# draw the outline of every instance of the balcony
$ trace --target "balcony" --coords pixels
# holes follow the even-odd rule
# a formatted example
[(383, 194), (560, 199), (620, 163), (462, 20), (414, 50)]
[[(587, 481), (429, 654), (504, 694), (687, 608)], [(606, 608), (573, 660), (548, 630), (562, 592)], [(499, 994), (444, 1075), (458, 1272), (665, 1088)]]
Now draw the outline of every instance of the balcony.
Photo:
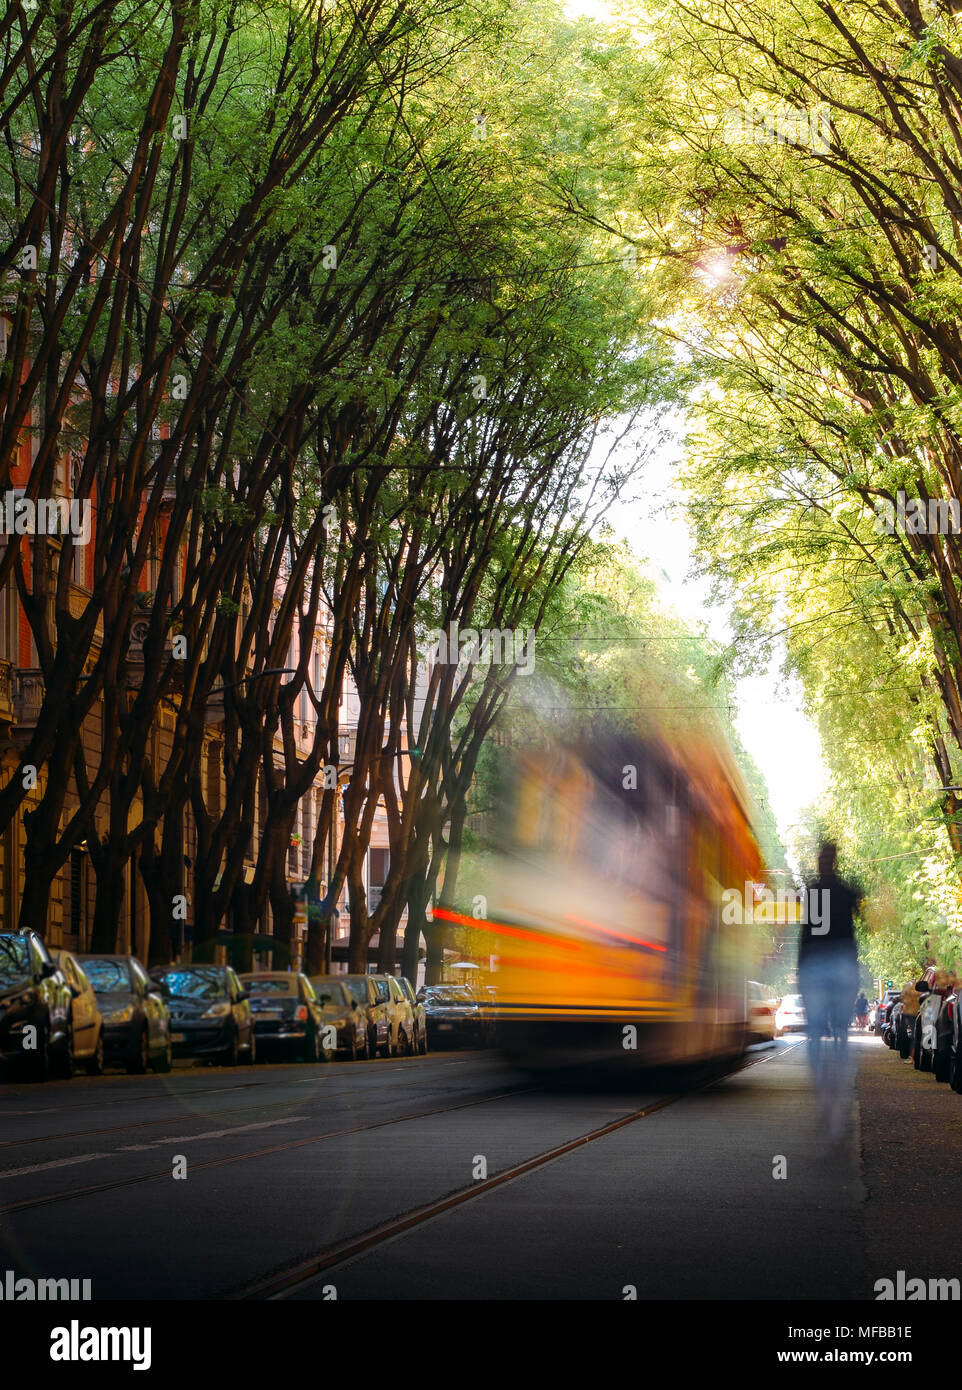
[(44, 697), (45, 683), (41, 670), (34, 668), (12, 671), (13, 711), (18, 732), (30, 732), (35, 728)]
[[(140, 677), (144, 664), (144, 646), (149, 634), (151, 619), (151, 607), (149, 602), (140, 602), (136, 608), (131, 623), (127, 660), (131, 685), (135, 687), (140, 684)], [(173, 651), (173, 639), (168, 629), (164, 639), (162, 656), (165, 661), (169, 661)], [(175, 688), (180, 688), (183, 662), (174, 663)]]
[(0, 727), (9, 726), (15, 720), (15, 674), (13, 665), (10, 661), (0, 660)]

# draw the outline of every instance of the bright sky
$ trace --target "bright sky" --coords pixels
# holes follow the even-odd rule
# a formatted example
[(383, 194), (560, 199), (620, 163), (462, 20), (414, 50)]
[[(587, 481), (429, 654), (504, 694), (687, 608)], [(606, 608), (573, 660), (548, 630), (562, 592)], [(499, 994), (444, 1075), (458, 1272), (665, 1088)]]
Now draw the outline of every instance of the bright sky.
[[(776, 663), (753, 678), (741, 681), (737, 688), (736, 725), (741, 739), (765, 776), (773, 809), (783, 841), (787, 840), (803, 809), (819, 799), (827, 779), (818, 732), (803, 711), (800, 687), (783, 679)], [(693, 546), (680, 491), (674, 484), (683, 446), (680, 438), (647, 462), (643, 478), (644, 500), (622, 503), (607, 518), (640, 557), (645, 557), (666, 603), (687, 623), (704, 623), (713, 639), (727, 645), (733, 638), (724, 610), (710, 605), (711, 584), (691, 576)]]
[[(803, 808), (818, 800), (828, 781), (817, 731), (802, 709), (801, 692), (796, 683), (786, 683), (775, 665), (738, 685), (736, 725), (740, 736), (766, 778), (771, 803), (783, 841), (789, 838)], [(608, 517), (618, 533), (624, 536), (638, 555), (647, 557), (666, 602), (688, 623), (704, 622), (712, 636), (726, 645), (733, 637), (724, 612), (709, 606), (710, 584), (691, 578), (692, 543), (679, 493), (672, 486), (682, 446), (680, 442), (647, 465), (645, 476), (646, 503), (622, 505)], [(564, 11), (571, 19), (581, 15), (605, 22), (617, 6), (610, 0), (567, 0)]]

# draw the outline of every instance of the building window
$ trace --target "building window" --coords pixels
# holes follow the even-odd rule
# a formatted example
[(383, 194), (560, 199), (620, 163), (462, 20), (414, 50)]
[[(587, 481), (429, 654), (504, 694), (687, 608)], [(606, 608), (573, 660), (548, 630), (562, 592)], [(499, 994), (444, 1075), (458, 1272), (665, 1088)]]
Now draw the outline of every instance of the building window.
[(71, 850), (70, 867), (70, 932), (83, 947), (84, 907), (84, 852), (78, 848)]
[(220, 817), (221, 811), (221, 794), (219, 756), (219, 746), (215, 743), (210, 743), (207, 750), (207, 803), (208, 814), (215, 819)]
[(301, 870), (305, 881), (310, 873), (314, 834), (313, 821), (313, 798), (309, 793), (301, 802), (302, 842)]
[[(17, 622), (18, 600), (15, 582), (12, 577), (0, 591), (0, 658), (18, 664)], [(0, 548), (0, 559), (2, 557), (6, 546)]]
[(388, 875), (390, 854), (389, 849), (385, 848), (370, 848), (368, 856), (368, 872), (369, 876), (368, 899), (368, 910), (372, 913), (380, 903), (384, 883)]
[[(86, 582), (86, 547), (75, 540), (72, 549), (72, 570), (71, 577), (73, 584), (79, 587), (84, 587)], [(69, 466), (69, 495), (71, 499), (78, 499), (82, 468), (79, 460), (71, 459)]]

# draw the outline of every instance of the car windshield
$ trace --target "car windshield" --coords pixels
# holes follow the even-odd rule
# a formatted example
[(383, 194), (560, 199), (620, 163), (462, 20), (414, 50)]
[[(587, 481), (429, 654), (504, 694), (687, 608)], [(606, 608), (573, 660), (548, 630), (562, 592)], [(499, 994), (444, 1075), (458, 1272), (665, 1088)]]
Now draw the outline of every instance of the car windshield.
[(323, 978), (317, 978), (311, 981), (321, 1004), (345, 1005), (348, 1001), (348, 996), (343, 985), (339, 982)]
[(437, 988), (431, 987), (426, 992), (426, 1002), (441, 1004), (458, 1005), (474, 1005), (476, 1001), (467, 989), (458, 987), (444, 988)]
[(367, 1003), (367, 987), (365, 978), (356, 977), (354, 978), (346, 978), (340, 982), (359, 1003)]
[(221, 971), (213, 969), (192, 968), (168, 971), (155, 977), (166, 995), (173, 998), (208, 1000), (227, 997), (227, 984), (226, 977)]
[(22, 939), (10, 937), (0, 937), (0, 987), (6, 987), (18, 983), (30, 974), (28, 946)]
[(282, 979), (272, 978), (255, 978), (241, 977), (243, 985), (251, 995), (291, 995), (297, 992), (296, 980), (292, 977)]
[(96, 993), (104, 993), (126, 991), (130, 990), (131, 986), (129, 971), (126, 962), (106, 959), (88, 959), (83, 962), (83, 967)]

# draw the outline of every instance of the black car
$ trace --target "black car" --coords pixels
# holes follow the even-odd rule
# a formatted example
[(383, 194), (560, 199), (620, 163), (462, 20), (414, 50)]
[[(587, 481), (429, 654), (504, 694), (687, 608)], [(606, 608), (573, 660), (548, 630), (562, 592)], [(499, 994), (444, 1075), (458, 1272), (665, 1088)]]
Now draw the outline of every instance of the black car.
[(325, 1035), (322, 1008), (312, 985), (302, 973), (282, 972), (253, 972), (239, 976), (244, 989), (249, 993), (255, 1036), (263, 1057), (266, 1051), (294, 1054), (305, 1062), (331, 1061), (336, 1047), (336, 1030), (332, 1026), (330, 1039)]
[(156, 1073), (170, 1072), (172, 1049), (168, 1008), (160, 986), (150, 978), (139, 960), (134, 955), (86, 954), (78, 957), (93, 988), (104, 1020), (104, 1051), (106, 1064), (122, 1065), (129, 1074), (143, 1074), (150, 1068)]
[(152, 968), (150, 975), (160, 986), (170, 1013), (171, 1038), (174, 1056), (187, 1056), (232, 1066), (238, 1063), (243, 1052), (252, 1064), (256, 1058), (256, 1044), (248, 993), (235, 972), (228, 966), (186, 964)]
[(0, 933), (0, 1061), (25, 1071), (32, 1080), (42, 1081), (51, 1076), (69, 1076), (72, 1072), (72, 1043), (71, 1032), (72, 994), (65, 978), (49, 955), (41, 939), (34, 931)]
[(947, 1016), (952, 1028), (949, 1039), (948, 1078), (951, 1089), (962, 1095), (962, 1010), (959, 1003), (962, 998), (962, 989), (952, 994), (947, 1002), (950, 1006), (947, 1010)]
[(310, 978), (320, 1005), (325, 1025), (335, 1027), (337, 1052), (352, 1060), (367, 1059), (370, 1054), (366, 1011), (338, 976), (322, 975)]
[(489, 1040), (489, 1026), (477, 998), (467, 986), (439, 985), (426, 987), (419, 996), (424, 1005), (428, 1043), (431, 1048), (486, 1045)]
[(901, 996), (901, 990), (889, 987), (886, 991), (876, 1010), (875, 1031), (880, 1035), (884, 1035), (885, 1028), (890, 1022), (892, 1009)]

